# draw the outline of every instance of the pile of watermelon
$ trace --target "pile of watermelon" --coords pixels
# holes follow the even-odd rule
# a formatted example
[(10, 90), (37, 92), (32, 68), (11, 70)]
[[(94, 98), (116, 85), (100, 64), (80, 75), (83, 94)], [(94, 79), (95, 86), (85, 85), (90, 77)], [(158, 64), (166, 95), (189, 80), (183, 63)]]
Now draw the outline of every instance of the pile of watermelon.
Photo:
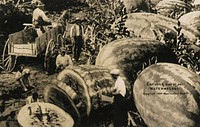
[[(95, 65), (91, 67), (85, 66), (80, 67), (66, 68), (58, 78), (61, 79), (57, 84), (60, 89), (68, 95), (72, 104), (75, 97), (70, 94), (72, 90), (76, 92), (80, 88), (83, 92), (77, 94), (82, 101), (88, 111), (84, 111), (89, 117), (90, 111), (94, 110), (94, 105), (89, 105), (91, 104), (90, 100), (93, 100), (91, 93), (97, 90), (94, 86), (99, 85), (102, 89), (107, 86), (100, 86), (101, 82), (105, 80), (106, 75), (110, 76), (107, 71), (113, 68), (120, 68), (121, 76), (124, 77), (129, 95), (126, 99), (130, 102), (132, 107), (136, 107), (136, 111), (141, 119), (143, 123), (140, 121), (136, 121), (137, 126), (142, 125), (153, 127), (199, 127), (200, 125), (199, 118), (200, 120), (200, 79), (199, 74), (200, 68), (199, 61), (200, 63), (199, 56), (200, 48), (198, 44), (200, 34), (199, 27), (199, 11), (196, 10), (195, 5), (192, 1), (174, 0), (122, 0), (124, 3), (124, 7), (128, 10), (127, 18), (124, 25), (130, 33), (130, 36), (114, 40), (103, 46), (97, 56)], [(60, 81), (71, 88), (65, 87), (60, 85)], [(100, 73), (102, 77), (91, 74), (96, 74), (96, 71)], [(114, 27), (120, 19), (118, 19), (113, 24)], [(76, 85), (70, 84), (72, 81), (76, 82)], [(50, 92), (46, 97), (51, 98)], [(78, 110), (81, 116), (83, 114)]]

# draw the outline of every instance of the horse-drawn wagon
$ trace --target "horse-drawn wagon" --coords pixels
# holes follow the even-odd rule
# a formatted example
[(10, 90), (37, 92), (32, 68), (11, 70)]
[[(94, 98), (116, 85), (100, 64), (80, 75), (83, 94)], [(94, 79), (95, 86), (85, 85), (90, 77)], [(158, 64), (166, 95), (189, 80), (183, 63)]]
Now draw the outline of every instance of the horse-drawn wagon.
[[(59, 34), (63, 34), (64, 30), (63, 29), (63, 25), (59, 24), (55, 27), (52, 27), (40, 36), (38, 36), (36, 31), (35, 29), (31, 27), (18, 32), (13, 33), (9, 35), (8, 39), (5, 44), (2, 57), (2, 64), (4, 68), (5, 71), (12, 72), (15, 67), (17, 60), (17, 58), (21, 56), (30, 57), (38, 57), (43, 55), (44, 53), (44, 69), (46, 69), (48, 65), (48, 59), (56, 43), (60, 43), (57, 38), (58, 33)], [(63, 44), (59, 44), (60, 47)], [(62, 16), (65, 14), (63, 13), (61, 16)], [(58, 18), (61, 19), (61, 18), (62, 17)]]

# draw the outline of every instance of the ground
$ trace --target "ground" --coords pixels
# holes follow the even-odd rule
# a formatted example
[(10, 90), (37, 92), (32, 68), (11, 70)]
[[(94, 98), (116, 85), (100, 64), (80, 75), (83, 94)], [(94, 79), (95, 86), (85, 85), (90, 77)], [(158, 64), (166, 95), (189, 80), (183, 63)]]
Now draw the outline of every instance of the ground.
[(32, 81), (35, 88), (30, 88), (28, 92), (24, 92), (20, 85), (16, 85), (14, 77), (16, 72), (8, 73), (1, 72), (0, 77), (0, 113), (0, 124), (1, 122), (0, 126), (3, 127), (2, 122), (4, 122), (8, 117), (12, 111), (16, 111), (17, 114), (19, 110), (24, 104), (25, 106), (25, 101), (26, 97), (31, 95), (34, 91), (37, 91), (39, 93), (41, 100), (42, 98), (43, 91), (45, 87), (45, 86), (52, 83), (52, 81), (56, 79), (58, 73), (56, 73), (52, 75), (46, 75), (42, 68), (42, 64), (41, 63), (36, 65), (36, 64), (38, 61), (34, 63), (32, 60), (33, 63), (31, 64), (26, 64), (25, 66), (30, 69), (31, 69), (31, 81)]
[[(30, 88), (28, 92), (24, 92), (22, 87), (21, 86), (16, 84), (15, 78), (16, 68), (12, 73), (0, 72), (0, 113), (0, 126), (3, 127), (4, 127), (5, 122), (8, 118), (9, 117), (11, 112), (14, 111), (15, 113), (16, 114), (19, 112), (20, 108), (25, 105), (25, 99), (29, 96), (34, 92), (37, 91), (39, 94), (41, 101), (43, 97), (43, 91), (45, 87), (46, 86), (53, 83), (56, 79), (58, 74), (58, 72), (55, 73), (51, 75), (47, 75), (43, 69), (43, 67), (42, 58), (34, 58), (20, 57), (18, 60), (16, 67), (21, 64), (24, 64), (27, 69), (28, 67), (31, 71), (31, 75), (30, 77), (32, 82), (35, 87), (34, 88)], [(73, 61), (73, 64), (76, 65), (85, 64), (87, 60), (87, 59), (82, 52), (81, 59), (81, 60), (77, 62)], [(15, 120), (17, 120), (17, 115), (16, 115), (15, 116)]]

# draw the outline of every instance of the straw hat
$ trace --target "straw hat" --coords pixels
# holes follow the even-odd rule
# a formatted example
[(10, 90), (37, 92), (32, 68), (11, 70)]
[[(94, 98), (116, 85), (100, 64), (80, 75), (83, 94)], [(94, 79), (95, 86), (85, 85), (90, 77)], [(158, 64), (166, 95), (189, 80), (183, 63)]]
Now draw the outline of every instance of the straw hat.
[(118, 69), (114, 69), (110, 71), (110, 74), (115, 75), (119, 75), (120, 74), (120, 70)]
[(65, 48), (63, 46), (61, 49), (61, 52), (66, 52)]
[(81, 18), (80, 17), (76, 17), (75, 20), (75, 22), (81, 22)]
[(38, 7), (46, 6), (40, 1), (37, 1), (36, 4), (37, 8)]

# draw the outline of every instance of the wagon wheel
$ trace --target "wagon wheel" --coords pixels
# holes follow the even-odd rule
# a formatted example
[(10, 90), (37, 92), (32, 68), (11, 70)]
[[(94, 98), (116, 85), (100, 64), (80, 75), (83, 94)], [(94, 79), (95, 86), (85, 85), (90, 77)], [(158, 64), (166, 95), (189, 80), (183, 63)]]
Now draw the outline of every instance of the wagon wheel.
[(62, 45), (59, 46), (63, 47), (64, 45), (64, 38), (62, 34), (58, 34), (57, 37), (57, 42)]
[(4, 68), (5, 71), (9, 72), (13, 71), (13, 70), (15, 67), (17, 59), (18, 56), (12, 55), (9, 54), (10, 50), (9, 39), (8, 39), (5, 44), (4, 47), (2, 59), (2, 64)]
[(52, 54), (53, 50), (55, 46), (55, 41), (51, 39), (48, 43), (46, 49), (44, 59), (44, 69), (47, 70), (49, 66), (49, 61)]

